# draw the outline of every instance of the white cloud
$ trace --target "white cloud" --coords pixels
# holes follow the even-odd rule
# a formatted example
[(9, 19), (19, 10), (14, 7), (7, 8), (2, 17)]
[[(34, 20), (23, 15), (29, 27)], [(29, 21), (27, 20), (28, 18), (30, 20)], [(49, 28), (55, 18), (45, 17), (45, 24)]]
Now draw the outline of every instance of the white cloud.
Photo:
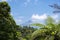
[(48, 17), (47, 16), (46, 14), (41, 15), (35, 14), (33, 14), (31, 18), (33, 19), (40, 20), (44, 20)]
[(8, 1), (6, 0), (0, 0), (3, 1)]
[(53, 15), (51, 16), (57, 23), (58, 21), (58, 16), (59, 18), (58, 14)]
[(16, 23), (19, 25), (23, 22), (23, 17), (21, 16), (17, 17), (14, 18)]
[(20, 19), (15, 19), (16, 22), (19, 23), (17, 22), (22, 22), (22, 20)]
[(16, 23), (16, 24), (20, 25), (22, 21), (22, 19), (15, 19)]
[(58, 15), (57, 14), (50, 16), (54, 19), (57, 19), (58, 17)]
[(31, 19), (33, 23), (43, 23), (46, 18), (47, 18), (47, 13), (46, 15), (45, 13), (41, 15), (35, 14), (32, 15)]
[[(3, 1), (13, 1), (11, 0), (0, 0)], [(17, 0), (13, 0), (15, 1)]]
[[(47, 19), (48, 15), (45, 13), (41, 15), (37, 14), (33, 14), (31, 18), (32, 22), (34, 23), (35, 22), (40, 23), (44, 23), (45, 19)], [(58, 15), (53, 15), (55, 14), (51, 15), (48, 16), (50, 16), (56, 21), (58, 21)]]
[[(44, 13), (45, 14), (40, 15), (36, 14), (33, 14), (31, 18), (33, 19), (40, 20), (45, 20), (46, 19), (48, 15)], [(55, 15), (50, 15), (53, 19), (57, 19), (58, 17), (57, 13), (56, 15), (54, 14)]]

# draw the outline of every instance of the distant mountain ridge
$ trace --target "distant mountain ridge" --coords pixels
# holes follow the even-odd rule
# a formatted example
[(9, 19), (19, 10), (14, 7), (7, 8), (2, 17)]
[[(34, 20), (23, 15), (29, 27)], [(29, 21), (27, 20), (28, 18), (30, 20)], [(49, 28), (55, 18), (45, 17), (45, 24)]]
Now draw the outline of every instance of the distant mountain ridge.
[(33, 23), (32, 20), (29, 20), (21, 24), (23, 26), (29, 25)]

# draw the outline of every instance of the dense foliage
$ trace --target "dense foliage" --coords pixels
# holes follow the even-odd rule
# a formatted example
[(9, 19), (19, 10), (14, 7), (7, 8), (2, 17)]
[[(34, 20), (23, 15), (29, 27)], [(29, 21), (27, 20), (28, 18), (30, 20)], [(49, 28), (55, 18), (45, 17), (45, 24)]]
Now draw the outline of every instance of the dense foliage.
[(38, 23), (32, 24), (35, 26), (39, 26), (40, 28), (41, 29), (37, 30), (32, 34), (31, 39), (32, 40), (60, 40), (60, 23), (58, 22), (57, 24), (51, 17), (47, 16), (49, 17), (46, 19), (45, 25)]
[(16, 28), (16, 24), (14, 20), (10, 14), (10, 7), (7, 2), (0, 2), (0, 40), (15, 40), (19, 39), (15, 36), (17, 36), (16, 33), (17, 32)]
[(20, 33), (20, 39), (23, 40), (29, 40), (31, 38), (31, 34), (37, 29), (29, 26), (24, 26), (22, 27), (21, 27), (18, 29)]

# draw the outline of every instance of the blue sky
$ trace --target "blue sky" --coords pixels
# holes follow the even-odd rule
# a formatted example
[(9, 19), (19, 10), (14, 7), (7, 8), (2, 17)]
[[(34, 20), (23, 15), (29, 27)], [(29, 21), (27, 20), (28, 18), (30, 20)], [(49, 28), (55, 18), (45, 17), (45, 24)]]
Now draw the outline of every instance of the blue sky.
[[(60, 0), (0, 0), (1, 1), (7, 1), (9, 4), (11, 8), (11, 14), (15, 20), (18, 25), (19, 23), (19, 25), (29, 20), (31, 20), (35, 22), (39, 22), (40, 21), (38, 20), (43, 20), (47, 18), (47, 15), (49, 15), (56, 19), (60, 19), (57, 17), (60, 16), (60, 14), (53, 14), (52, 11), (56, 9), (54, 9), (48, 6), (49, 5), (56, 3), (60, 5)], [(42, 22), (43, 21), (41, 21), (41, 22)]]

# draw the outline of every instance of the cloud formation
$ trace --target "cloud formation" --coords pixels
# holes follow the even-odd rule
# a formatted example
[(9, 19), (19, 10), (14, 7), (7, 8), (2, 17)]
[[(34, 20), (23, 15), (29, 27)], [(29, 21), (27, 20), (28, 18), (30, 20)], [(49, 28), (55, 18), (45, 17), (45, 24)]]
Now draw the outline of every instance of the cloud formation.
[(54, 15), (50, 16), (54, 19), (57, 19), (58, 17), (57, 13), (56, 15)]
[(32, 15), (32, 19), (39, 20), (43, 20), (47, 18), (47, 15), (45, 14), (42, 15), (34, 14)]
[(0, 0), (3, 1), (8, 1), (6, 0)]
[(22, 19), (24, 18), (22, 16), (18, 16), (20, 17), (14, 18), (17, 24), (19, 25), (24, 21)]
[(58, 19), (59, 15), (58, 14), (50, 16), (57, 22), (58, 22)]
[[(31, 18), (32, 22), (43, 23), (44, 23), (44, 20), (48, 18), (47, 17), (49, 16), (45, 13), (41, 15), (37, 14), (33, 14)], [(49, 15), (50, 16), (56, 21), (58, 20), (58, 15)]]
[(34, 23), (43, 23), (43, 22), (47, 17), (47, 13), (46, 15), (45, 13), (41, 15), (37, 14), (33, 14), (31, 18), (33, 24)]
[[(13, 1), (11, 0), (0, 0), (3, 1)], [(15, 1), (17, 0), (13, 0)]]

